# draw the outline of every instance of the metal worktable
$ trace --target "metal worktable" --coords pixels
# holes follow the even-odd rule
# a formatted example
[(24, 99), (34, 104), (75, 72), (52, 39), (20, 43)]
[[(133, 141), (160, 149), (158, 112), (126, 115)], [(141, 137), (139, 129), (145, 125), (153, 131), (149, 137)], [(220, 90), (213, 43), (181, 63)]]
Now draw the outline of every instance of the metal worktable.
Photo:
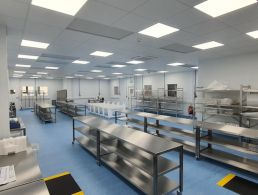
[[(76, 140), (86, 149), (95, 155), (99, 164), (102, 162), (113, 169), (143, 192), (147, 194), (152, 194), (156, 195), (178, 190), (179, 195), (183, 189), (183, 145), (173, 142), (123, 126), (98, 118), (90, 116), (82, 116), (80, 117), (73, 117), (73, 142)], [(163, 157), (160, 155), (171, 151), (175, 151), (179, 152), (179, 163), (174, 163)], [(177, 169), (179, 170), (179, 183), (169, 180), (164, 174)], [(75, 121), (85, 124), (88, 127), (75, 127)], [(84, 135), (79, 138), (75, 137), (75, 131), (79, 132)], [(95, 131), (94, 136), (89, 134), (93, 131)]]
[[(49, 103), (37, 103), (36, 101), (35, 105), (35, 109), (34, 111), (37, 116), (44, 122), (52, 122), (52, 121), (56, 122), (56, 106), (53, 105)], [(54, 109), (54, 113), (53, 114), (51, 109)]]
[(27, 149), (29, 150), (12, 155), (4, 156), (0, 156), (0, 167), (14, 165), (15, 172), (16, 176), (16, 181), (14, 182), (9, 183), (5, 185), (0, 186), (0, 192), (4, 190), (19, 186), (30, 183), (33, 181), (40, 180), (42, 177), (39, 166), (37, 161), (36, 152), (30, 148)]
[(46, 185), (44, 181), (43, 180), (39, 180), (23, 185), (19, 186), (9, 189), (2, 191), (0, 191), (0, 195), (50, 195)]
[[(177, 142), (184, 145), (184, 150), (190, 152), (194, 153), (196, 152), (195, 143), (196, 142), (195, 138), (195, 134), (193, 130), (194, 126), (194, 120), (174, 117), (143, 112), (137, 112), (128, 110), (124, 112), (121, 112), (125, 114), (125, 117), (119, 118), (117, 113), (116, 115), (115, 122), (116, 123), (120, 119), (126, 123), (126, 125), (130, 124), (134, 125), (131, 127), (140, 130), (142, 130), (147, 133), (154, 133), (150, 131), (148, 130), (151, 129), (156, 130), (155, 135), (156, 135), (165, 139)], [(181, 138), (176, 138), (173, 136), (167, 136), (167, 134), (162, 134), (162, 132), (170, 133), (173, 135), (179, 136)], [(167, 125), (161, 124), (161, 122), (165, 122), (170, 124), (169, 126)], [(143, 129), (136, 127), (142, 125)], [(155, 120), (155, 123), (149, 121), (151, 120)], [(190, 129), (183, 129), (187, 126)], [(183, 126), (179, 128), (178, 125)], [(141, 118), (143, 119), (139, 119), (139, 117)]]
[(60, 111), (60, 112), (64, 112), (63, 113), (73, 117), (77, 116), (84, 115), (86, 116), (87, 108), (87, 106), (82, 104), (78, 104), (73, 102), (59, 101), (57, 101), (56, 104)]

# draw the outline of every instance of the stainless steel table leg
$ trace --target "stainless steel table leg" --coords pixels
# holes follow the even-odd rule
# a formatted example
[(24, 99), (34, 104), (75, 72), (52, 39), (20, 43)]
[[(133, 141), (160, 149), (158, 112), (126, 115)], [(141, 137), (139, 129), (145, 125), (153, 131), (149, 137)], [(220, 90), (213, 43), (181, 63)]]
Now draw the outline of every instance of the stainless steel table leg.
[(179, 164), (180, 162), (179, 178), (179, 182), (180, 186), (179, 187), (179, 192), (181, 193), (183, 190), (183, 146), (181, 146), (179, 152), (179, 162), (180, 160)]
[(100, 153), (100, 132), (101, 131), (97, 130), (97, 158), (96, 156), (97, 163), (100, 167), (101, 164)]
[(144, 117), (144, 132), (147, 133), (148, 132), (147, 129), (147, 117)]
[(75, 138), (75, 120), (73, 118), (73, 139), (72, 144), (74, 144)]
[(152, 185), (153, 189), (153, 195), (158, 195), (158, 159), (156, 155), (154, 155), (153, 158), (153, 187)]
[(200, 157), (200, 128), (198, 127), (197, 126), (195, 130), (197, 131), (195, 132), (196, 138), (196, 142), (195, 145), (196, 143), (195, 155), (196, 159), (199, 159)]

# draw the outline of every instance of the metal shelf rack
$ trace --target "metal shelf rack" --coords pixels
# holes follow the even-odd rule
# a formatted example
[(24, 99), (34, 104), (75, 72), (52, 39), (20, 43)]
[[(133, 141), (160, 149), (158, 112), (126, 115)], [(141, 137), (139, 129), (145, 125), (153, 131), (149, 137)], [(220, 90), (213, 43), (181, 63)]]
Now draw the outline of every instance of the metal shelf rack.
[[(212, 123), (204, 122), (197, 125), (201, 128), (196, 128), (196, 132), (197, 148), (196, 153), (197, 158), (205, 157), (227, 164), (253, 173), (258, 174), (258, 132), (256, 129), (252, 129), (227, 125)], [(244, 137), (253, 140), (253, 143), (249, 143), (242, 141)], [(200, 149), (201, 144), (206, 145), (204, 149)]]
[[(99, 165), (103, 162), (106, 165), (114, 170), (140, 190), (146, 194), (151, 194), (155, 195), (162, 194), (178, 190), (179, 195), (183, 190), (183, 146), (177, 143), (165, 140), (164, 139), (129, 128), (115, 124), (99, 118), (90, 116), (73, 117), (73, 142), (78, 139), (80, 144), (95, 156)], [(175, 163), (160, 155), (171, 151), (175, 151), (179, 152), (179, 164)], [(164, 174), (175, 170), (179, 170), (179, 183), (175, 182), (168, 179)], [(78, 138), (75, 138), (75, 130), (83, 135)], [(75, 126), (76, 121), (85, 125), (81, 127)], [(80, 141), (83, 138), (85, 142)]]
[[(143, 112), (127, 111), (123, 113), (125, 117), (116, 117), (115, 121), (117, 124), (117, 120), (124, 122), (128, 126), (137, 130), (142, 130), (146, 133), (151, 133), (153, 132), (148, 130), (155, 130), (154, 135), (173, 141), (183, 144), (184, 150), (195, 154), (195, 133), (193, 127), (195, 122), (191, 119), (187, 119), (168, 116), (149, 113)], [(163, 123), (170, 123), (168, 125)], [(180, 125), (182, 128), (177, 127)], [(186, 126), (189, 129), (185, 129)], [(168, 136), (168, 134), (171, 135), (172, 136)]]
[[(44, 122), (46, 123), (47, 122), (55, 122), (56, 124), (56, 106), (54, 106), (48, 103), (37, 103), (36, 101), (34, 111), (35, 113), (39, 118), (40, 119)], [(54, 109), (54, 111), (51, 110)]]
[(74, 117), (84, 115), (86, 116), (87, 106), (85, 105), (79, 104), (72, 102), (61, 101), (57, 101), (56, 104), (60, 111), (72, 117)]
[(166, 90), (162, 89), (156, 90), (139, 90), (135, 91), (135, 96), (130, 97), (131, 101), (131, 109), (135, 110), (139, 110), (158, 114), (164, 113), (169, 114), (173, 114), (177, 116), (183, 113), (183, 88), (178, 88), (175, 90)]

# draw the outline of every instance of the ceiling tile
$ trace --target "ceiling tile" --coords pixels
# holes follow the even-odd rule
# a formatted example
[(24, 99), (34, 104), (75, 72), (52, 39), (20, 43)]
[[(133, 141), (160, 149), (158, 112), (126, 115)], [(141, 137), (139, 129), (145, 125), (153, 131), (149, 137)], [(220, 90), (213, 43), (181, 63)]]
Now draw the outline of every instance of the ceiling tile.
[(24, 34), (24, 39), (26, 39), (36, 41), (51, 43), (63, 30), (62, 28), (55, 27), (47, 25), (41, 24), (40, 23), (28, 20)]
[(146, 1), (146, 3), (136, 8), (133, 12), (134, 13), (140, 16), (146, 17), (147, 18), (151, 18), (157, 20), (157, 22), (163, 22), (158, 20), (165, 20), (176, 14), (181, 12), (184, 10), (188, 9), (189, 7), (177, 1), (173, 0), (148, 0), (150, 1)]
[(207, 21), (211, 18), (210, 17), (203, 13), (196, 10), (192, 8), (188, 8), (190, 9), (185, 10), (182, 12), (175, 15), (171, 17), (167, 20), (165, 22), (166, 24), (180, 29), (188, 27), (202, 22)]
[(28, 16), (29, 20), (47, 25), (63, 28), (66, 28), (73, 19), (73, 17), (68, 15), (53, 11), (43, 8), (36, 6), (31, 5), (30, 10)]
[(124, 29), (134, 32), (139, 32), (141, 30), (146, 28), (150, 26), (154, 23), (152, 19), (148, 19), (131, 13), (129, 14), (124, 16), (117, 21), (113, 24), (111, 25), (113, 26)]
[(234, 28), (240, 32), (244, 34), (248, 32), (249, 32), (253, 31), (258, 30), (258, 19), (257, 19), (250, 21), (235, 25), (232, 27)]
[(114, 22), (124, 15), (128, 13), (127, 12), (122, 10), (108, 5), (101, 2), (93, 1), (88, 1), (84, 7), (80, 10), (76, 16), (77, 17), (82, 19), (89, 20), (100, 23), (108, 25), (112, 24)]
[(114, 6), (112, 7), (116, 7), (127, 11), (131, 11), (140, 5), (147, 0), (98, 0), (98, 1)]
[(194, 6), (199, 4), (205, 1), (206, 0), (176, 0), (183, 3), (189, 6), (194, 7)]
[(206, 22), (201, 22), (197, 24), (187, 27), (182, 30), (184, 30), (191, 33), (198, 35), (204, 35), (213, 32), (221, 30), (227, 28), (228, 26), (221, 22), (215, 19), (211, 19), (213, 20), (204, 21)]
[(0, 14), (12, 17), (23, 19), (25, 19), (28, 8), (28, 5), (24, 3), (12, 0), (1, 0), (0, 3)]

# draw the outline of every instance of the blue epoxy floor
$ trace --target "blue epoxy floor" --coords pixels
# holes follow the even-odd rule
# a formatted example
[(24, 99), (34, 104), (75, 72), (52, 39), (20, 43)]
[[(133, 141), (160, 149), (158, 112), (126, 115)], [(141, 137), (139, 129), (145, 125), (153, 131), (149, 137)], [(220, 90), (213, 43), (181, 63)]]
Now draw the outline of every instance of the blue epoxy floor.
[[(139, 194), (140, 192), (135, 189), (124, 180), (104, 166), (97, 166), (94, 158), (77, 144), (72, 145), (72, 119), (64, 114), (57, 112), (57, 123), (42, 124), (32, 111), (27, 110), (25, 111), (19, 111), (18, 116), (22, 118), (27, 128), (27, 134), (31, 143), (35, 144), (39, 144), (38, 158), (41, 170), (44, 177), (45, 177), (66, 171), (70, 171), (73, 176), (84, 192), (88, 195), (130, 195)], [(249, 174), (221, 164), (213, 161), (205, 160), (196, 161), (193, 155), (185, 154), (184, 157), (184, 195), (227, 195), (236, 194), (215, 185), (218, 181), (229, 173), (234, 173), (238, 175), (252, 180), (258, 182), (258, 178)], [(178, 156), (172, 153), (166, 155), (166, 157), (176, 160)], [(174, 178), (176, 175), (169, 173), (168, 176)]]

